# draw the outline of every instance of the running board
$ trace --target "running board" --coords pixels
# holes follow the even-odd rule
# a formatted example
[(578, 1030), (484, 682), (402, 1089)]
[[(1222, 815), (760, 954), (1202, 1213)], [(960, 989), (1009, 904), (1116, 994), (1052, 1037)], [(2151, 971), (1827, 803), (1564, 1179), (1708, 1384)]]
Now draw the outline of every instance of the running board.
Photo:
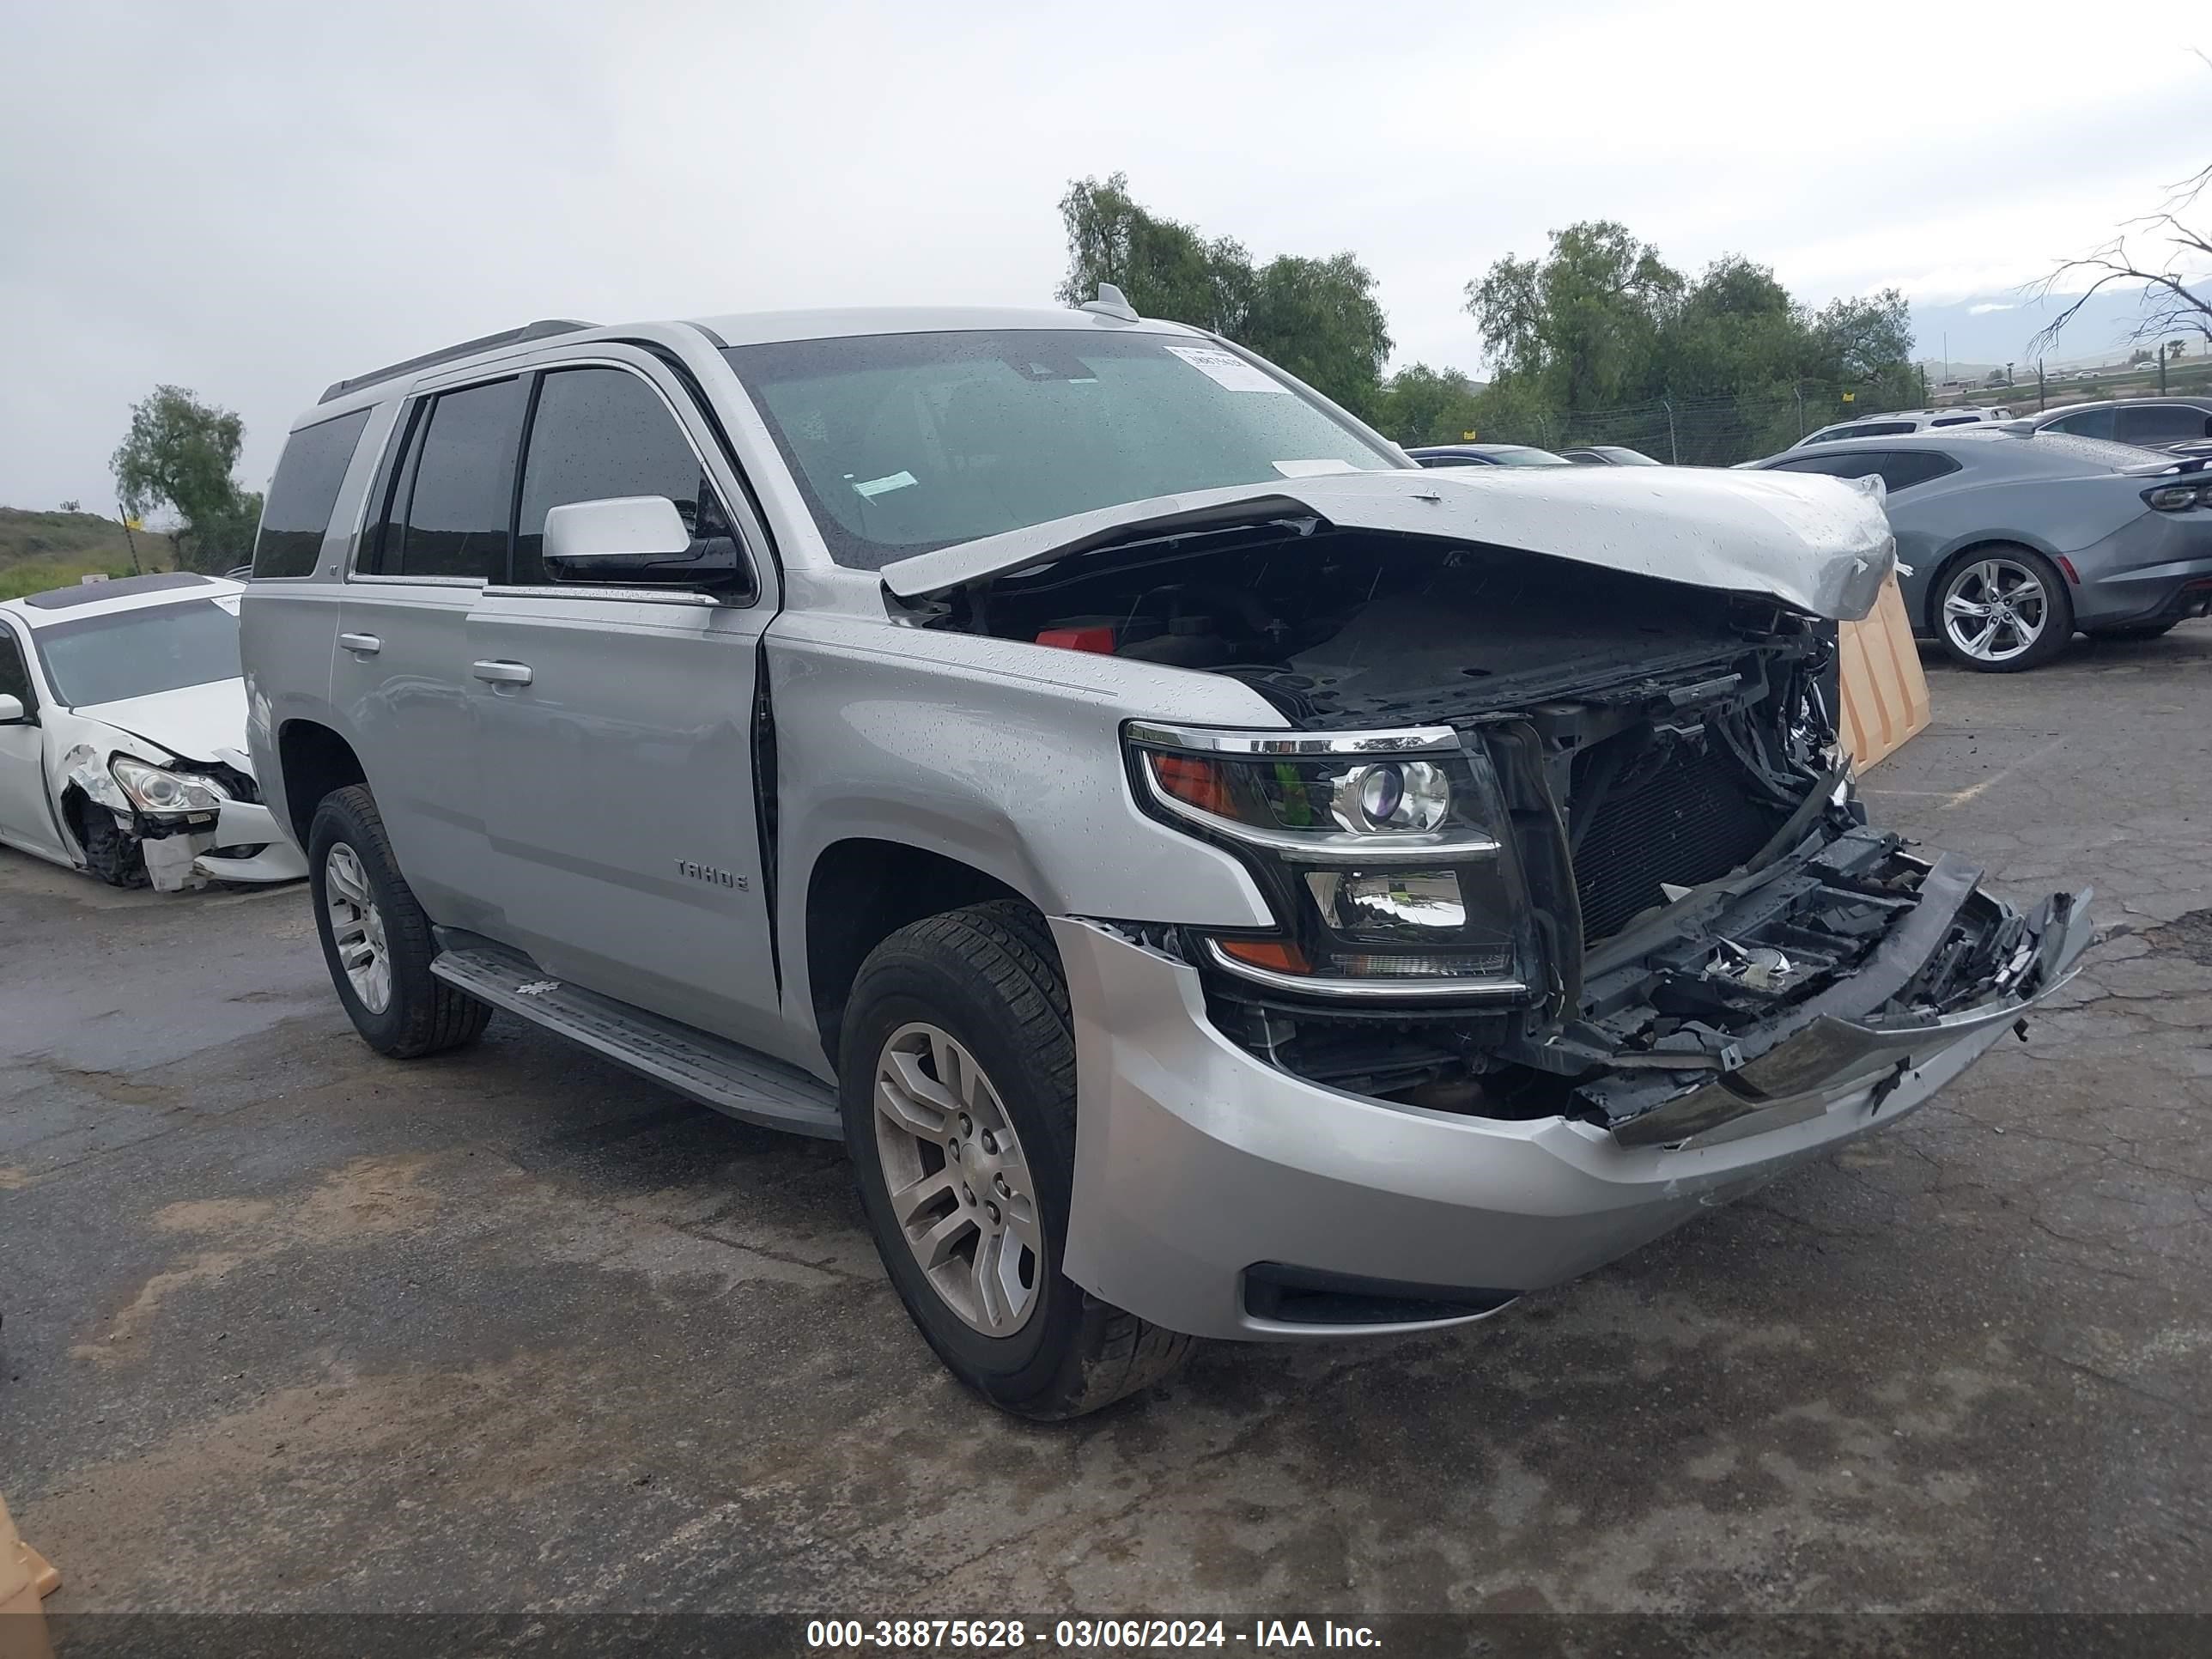
[(657, 1082), (740, 1120), (760, 1126), (830, 1139), (843, 1133), (836, 1094), (832, 1086), (795, 1067), (735, 1043), (549, 977), (526, 959), (501, 949), (468, 946), (444, 950), (430, 963), (432, 975), (495, 1008), (516, 1013)]

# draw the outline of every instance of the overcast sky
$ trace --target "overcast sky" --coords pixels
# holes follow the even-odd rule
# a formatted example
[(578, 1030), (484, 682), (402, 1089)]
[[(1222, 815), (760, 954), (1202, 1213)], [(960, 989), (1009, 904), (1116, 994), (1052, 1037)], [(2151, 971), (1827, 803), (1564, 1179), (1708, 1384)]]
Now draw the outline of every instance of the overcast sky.
[(1047, 301), (1065, 263), (1056, 202), (1070, 178), (1125, 169), (1139, 200), (1266, 255), (1354, 251), (1375, 274), (1403, 361), (1480, 366), (1462, 288), (1503, 253), (1541, 252), (1547, 231), (1584, 217), (1618, 217), (1685, 270), (1731, 251), (1764, 261), (1808, 301), (1894, 283), (1928, 305), (1998, 292), (2088, 246), (2212, 156), (2212, 71), (2169, 27), (2120, 27), (2076, 5), (1464, 5), (921, 3), (419, 3), (240, 5), (0, 0), (0, 504), (112, 508), (107, 461), (135, 398), (173, 381), (245, 416), (246, 482), (264, 485), (291, 417), (333, 378), (537, 316), (622, 320), (819, 304)]

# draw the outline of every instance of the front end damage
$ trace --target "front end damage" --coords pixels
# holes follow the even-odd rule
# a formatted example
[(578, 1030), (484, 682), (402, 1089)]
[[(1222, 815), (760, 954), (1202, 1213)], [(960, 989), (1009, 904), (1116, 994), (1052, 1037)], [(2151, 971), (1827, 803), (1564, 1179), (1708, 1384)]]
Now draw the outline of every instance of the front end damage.
[[(1978, 867), (1869, 825), (1835, 739), (1832, 621), (1771, 593), (1717, 588), (1516, 549), (1364, 530), (1302, 518), (1175, 531), (938, 594), (921, 623), (1231, 675), (1273, 706), (1282, 727), (1234, 732), (1133, 721), (1127, 729), (1131, 787), (1141, 808), (1239, 858), (1277, 919), (1271, 930), (1200, 929), (1164, 919), (1063, 925), (1083, 1064), (1119, 1107), (1084, 1121), (1069, 1270), (1097, 1291), (1181, 1329), (1287, 1335), (1248, 1295), (1231, 1311), (1206, 1288), (1207, 1273), (1355, 1276), (1383, 1307), (1482, 1303), (1582, 1273), (1797, 1158), (1917, 1105), (2064, 980), (2089, 940), (2086, 890), (2015, 911), (1984, 890)], [(1252, 1202), (1209, 1248), (1160, 1211), (1167, 1149)], [(1272, 1073), (1294, 1115), (1325, 1100), (1379, 1109), (1358, 1153), (1340, 1129), (1278, 1122), (1260, 1098)], [(1177, 995), (1255, 1070), (1168, 1035)], [(1175, 1048), (1199, 1085), (1170, 1079), (1159, 1056)], [(1317, 1222), (1293, 1225), (1279, 1210), (1298, 1193)], [(1146, 1064), (1129, 1060), (1117, 1029), (1152, 1048)], [(1374, 1168), (1354, 1191), (1346, 1175), (1372, 1151)]]
[(148, 884), (159, 892), (185, 891), (216, 882), (257, 884), (298, 879), (306, 874), (304, 858), (284, 839), (260, 795), (246, 755), (228, 750), (209, 763), (180, 759), (148, 744), (141, 753), (82, 743), (63, 757), (63, 815), (86, 866), (115, 885)]

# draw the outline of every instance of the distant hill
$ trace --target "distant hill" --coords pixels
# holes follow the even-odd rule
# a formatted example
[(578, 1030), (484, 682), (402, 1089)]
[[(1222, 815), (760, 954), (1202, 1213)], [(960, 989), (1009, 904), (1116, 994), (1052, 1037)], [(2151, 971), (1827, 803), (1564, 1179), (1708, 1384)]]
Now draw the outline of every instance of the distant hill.
[[(132, 552), (123, 526), (114, 520), (83, 513), (31, 511), (0, 507), (0, 599), (75, 583), (86, 574), (127, 575), (133, 573)], [(136, 542), (138, 569), (171, 569), (175, 564), (174, 545), (166, 534), (141, 531), (131, 532)]]
[[(1973, 295), (1951, 305), (1912, 305), (1917, 357), (1938, 362), (1947, 354), (1955, 375), (1971, 363), (1983, 368), (2012, 362), (2017, 373), (2033, 374), (2027, 349), (2028, 340), (2073, 301), (2069, 295), (2035, 300), (2016, 289)], [(2144, 306), (2142, 290), (2115, 288), (2094, 295), (2064, 331), (2046, 359), (2051, 368), (2125, 360), (2130, 334)], [(2206, 352), (2202, 340), (2190, 335), (2192, 357)], [(2193, 292), (2212, 300), (2212, 283), (2192, 288)]]

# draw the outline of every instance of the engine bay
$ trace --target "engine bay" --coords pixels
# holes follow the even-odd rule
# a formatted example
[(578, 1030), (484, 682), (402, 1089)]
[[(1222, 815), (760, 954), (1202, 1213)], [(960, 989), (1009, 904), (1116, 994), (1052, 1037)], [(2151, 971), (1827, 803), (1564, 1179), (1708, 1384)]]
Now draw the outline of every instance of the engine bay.
[[(1621, 1130), (1783, 1047), (1822, 1013), (1924, 1020), (2033, 980), (2037, 951), (2059, 917), (2025, 922), (1974, 890), (1979, 874), (1911, 859), (1898, 837), (1868, 830), (1835, 743), (1832, 627), (1771, 599), (1610, 571), (1521, 550), (1296, 522), (1184, 533), (1015, 573), (954, 595), (931, 624), (1228, 675), (1249, 684), (1297, 728), (1321, 731), (1444, 726), (1495, 780), (1513, 855), (1515, 902), (1533, 919), (1540, 963), (1517, 1003), (1410, 1008), (1306, 995), (1279, 975), (1265, 985), (1222, 972), (1219, 951), (1171, 927), (1138, 931), (1200, 969), (1215, 1024), (1258, 1054), (1312, 1080), (1419, 1107), (1493, 1117), (1580, 1116)], [(1902, 971), (1875, 971), (1910, 925), (1917, 956)], [(1302, 904), (1296, 885), (1262, 882), (1281, 915)]]

